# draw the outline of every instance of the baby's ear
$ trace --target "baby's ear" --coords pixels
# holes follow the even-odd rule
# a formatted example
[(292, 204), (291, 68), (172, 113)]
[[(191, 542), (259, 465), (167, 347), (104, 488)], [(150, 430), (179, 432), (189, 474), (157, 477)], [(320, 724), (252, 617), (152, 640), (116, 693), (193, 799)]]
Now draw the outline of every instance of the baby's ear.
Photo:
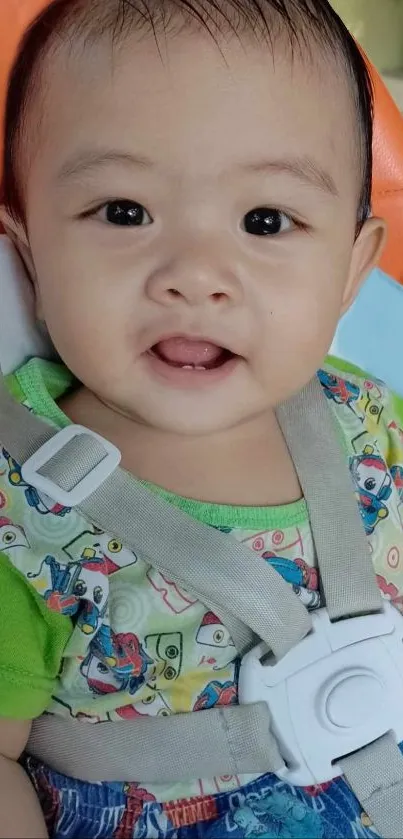
[(30, 279), (36, 286), (36, 276), (28, 239), (23, 223), (15, 220), (6, 209), (3, 205), (0, 205), (0, 221), (6, 233), (13, 243), (23, 261)]
[(40, 318), (40, 299), (37, 281), (37, 276), (27, 235), (25, 228), (22, 222), (15, 220), (6, 209), (3, 205), (0, 205), (0, 222), (9, 238), (11, 239), (23, 262), (28, 276), (32, 284), (34, 290), (36, 303), (36, 313), (38, 318)]
[(387, 226), (386, 221), (380, 218), (372, 217), (366, 220), (359, 234), (356, 239), (354, 244), (349, 274), (345, 287), (342, 303), (342, 307), (341, 314), (344, 314), (349, 308), (353, 302), (361, 286), (370, 272), (378, 263), (386, 241), (387, 231)]

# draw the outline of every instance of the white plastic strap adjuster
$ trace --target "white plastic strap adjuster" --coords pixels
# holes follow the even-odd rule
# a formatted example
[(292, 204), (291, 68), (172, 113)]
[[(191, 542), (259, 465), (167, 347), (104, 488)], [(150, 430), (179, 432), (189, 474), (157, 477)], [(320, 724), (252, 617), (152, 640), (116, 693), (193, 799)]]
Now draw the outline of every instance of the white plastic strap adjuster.
[(382, 613), (331, 623), (325, 608), (312, 614), (313, 631), (281, 660), (265, 663), (266, 646), (261, 644), (246, 654), (241, 663), (239, 682), (239, 703), (267, 702), (271, 717), (272, 729), (286, 766), (276, 774), (294, 786), (305, 787), (326, 783), (343, 774), (338, 761), (392, 731), (398, 743), (403, 742), (403, 616), (386, 601)]
[[(21, 471), (23, 479), (26, 483), (64, 507), (77, 507), (96, 490), (115, 470), (121, 461), (121, 454), (118, 448), (101, 436), (91, 430), (79, 425), (71, 424), (57, 433), (37, 450), (23, 465)], [(39, 472), (69, 443), (75, 438), (83, 435), (94, 438), (103, 448), (105, 455), (71, 490), (65, 490), (50, 479)]]

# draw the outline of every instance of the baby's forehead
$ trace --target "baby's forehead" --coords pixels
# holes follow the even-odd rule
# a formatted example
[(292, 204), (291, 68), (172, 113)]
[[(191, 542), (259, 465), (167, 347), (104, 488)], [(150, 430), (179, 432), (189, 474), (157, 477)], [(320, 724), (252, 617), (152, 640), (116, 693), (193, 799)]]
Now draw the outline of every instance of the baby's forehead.
[[(226, 140), (228, 152), (237, 153), (239, 142), (248, 150), (261, 135), (269, 143), (298, 140), (300, 147), (317, 144), (335, 160), (341, 159), (344, 176), (348, 168), (351, 184), (360, 178), (359, 220), (367, 216), (370, 201), (372, 120), (370, 83), (364, 60), (355, 43), (326, 0), (264, 0), (187, 0), (146, 0), (147, 16), (141, 14), (139, 5), (121, 0), (59, 0), (50, 4), (25, 37), (10, 78), (6, 118), (3, 195), (8, 210), (23, 220), (32, 165), (57, 149), (64, 155), (66, 142), (87, 141), (90, 134), (110, 140), (107, 135), (120, 132), (120, 143), (144, 141), (147, 146), (159, 138), (166, 151), (182, 153), (194, 143), (207, 166), (212, 136)], [(205, 148), (200, 151), (200, 137), (205, 141)]]
[[(221, 143), (225, 156), (237, 158), (276, 153), (280, 146), (285, 150), (299, 148), (306, 155), (316, 146), (319, 157), (340, 157), (342, 170), (348, 157), (356, 165), (357, 119), (348, 80), (334, 58), (313, 45), (292, 50), (286, 37), (279, 36), (274, 44), (232, 41), (217, 44), (206, 32), (183, 31), (165, 38), (163, 52), (152, 38), (132, 36), (113, 49), (106, 38), (90, 44), (65, 45), (44, 64), (41, 78), (42, 117), (40, 124), (43, 144), (57, 143), (63, 156), (70, 141), (77, 145), (89, 142), (134, 149), (138, 154), (146, 152), (160, 162), (164, 156), (168, 165), (179, 160), (186, 169), (187, 155), (202, 156), (204, 164), (215, 160)], [(340, 114), (343, 114), (343, 131), (340, 137)]]

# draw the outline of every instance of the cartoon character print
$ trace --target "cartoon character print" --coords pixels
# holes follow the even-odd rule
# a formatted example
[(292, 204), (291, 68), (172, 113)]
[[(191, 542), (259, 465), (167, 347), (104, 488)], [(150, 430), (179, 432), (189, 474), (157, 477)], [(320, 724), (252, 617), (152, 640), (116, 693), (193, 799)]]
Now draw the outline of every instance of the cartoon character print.
[(216, 647), (223, 648), (234, 647), (234, 643), (229, 632), (219, 619), (213, 612), (210, 611), (205, 613), (196, 636), (196, 640), (200, 645), (216, 648)]
[(110, 693), (117, 693), (121, 687), (121, 683), (110, 667), (95, 653), (89, 652), (83, 661), (80, 667), (80, 671), (86, 680), (89, 688), (92, 693), (100, 696)]
[(304, 586), (313, 591), (318, 588), (318, 574), (317, 569), (310, 566), (301, 558), (292, 560), (281, 557), (267, 550), (262, 556), (286, 581), (293, 585)]
[(324, 370), (319, 370), (318, 375), (319, 380), (323, 388), (325, 396), (337, 404), (346, 404), (354, 413), (354, 407), (360, 397), (361, 393), (359, 387), (351, 382), (330, 373)]
[(391, 466), (390, 471), (393, 483), (397, 491), (398, 499), (398, 510), (401, 522), (403, 526), (403, 513), (402, 509), (403, 501), (403, 468), (400, 464)]
[(317, 569), (310, 566), (301, 558), (291, 560), (283, 557), (279, 557), (270, 551), (267, 551), (262, 555), (283, 578), (287, 582), (292, 585), (294, 592), (301, 600), (306, 607), (311, 610), (318, 608), (320, 604), (320, 594), (318, 590), (319, 582)]
[(65, 507), (56, 502), (46, 495), (24, 481), (20, 465), (15, 461), (7, 451), (3, 448), (3, 455), (7, 462), (8, 466), (8, 478), (9, 482), (12, 486), (20, 488), (24, 490), (25, 498), (29, 506), (41, 515), (45, 515), (52, 514), (58, 516), (63, 517), (69, 513), (71, 508)]
[(48, 555), (42, 562), (38, 573), (29, 572), (27, 576), (31, 581), (36, 589), (44, 598), (49, 608), (54, 611), (71, 616), (78, 614), (77, 625), (86, 636), (95, 633), (106, 611), (108, 599), (108, 585), (105, 577), (96, 565), (92, 565), (90, 559), (84, 558), (82, 562), (73, 562), (66, 565), (61, 564), (55, 557)]
[(317, 784), (312, 786), (302, 787), (303, 791), (309, 796), (313, 798), (317, 798), (331, 788), (333, 782), (325, 782), (321, 784)]
[(147, 577), (153, 589), (160, 595), (163, 602), (169, 611), (175, 614), (182, 614), (198, 602), (184, 591), (174, 582), (170, 580), (162, 573), (151, 567), (147, 573)]
[[(217, 818), (219, 816), (218, 803), (213, 794), (202, 798), (187, 798), (163, 803), (163, 807), (169, 821), (175, 829), (197, 826)], [(190, 835), (194, 834), (193, 829)]]
[(125, 808), (118, 827), (113, 835), (113, 839), (126, 839), (130, 836), (134, 836), (136, 825), (143, 811), (145, 804), (157, 802), (155, 796), (146, 789), (141, 787), (138, 782), (124, 784), (123, 791), (126, 796)]
[[(78, 721), (93, 724), (97, 724), (104, 720), (101, 716), (94, 714), (90, 714), (84, 711), (75, 709), (67, 702), (56, 696), (52, 696), (52, 700), (50, 713), (56, 713), (58, 716), (60, 712), (63, 717), (68, 716)], [(63, 709), (62, 713), (60, 709)]]
[[(81, 604), (76, 624), (77, 628), (85, 635), (89, 636), (95, 634), (101, 622), (107, 611), (108, 600), (106, 599), (101, 610), (95, 601), (85, 600)], [(93, 596), (96, 598), (100, 596), (100, 591), (99, 587), (95, 587)]]
[(391, 431), (395, 432), (398, 438), (400, 445), (402, 445), (403, 443), (403, 430), (400, 426), (396, 421), (397, 420), (391, 420), (388, 424), (387, 428), (390, 432)]
[(297, 837), (301, 839), (311, 839), (323, 836), (323, 825), (319, 814), (314, 810), (309, 808), (304, 801), (288, 793), (284, 790), (280, 791), (274, 790), (260, 800), (254, 800), (235, 810), (229, 817), (242, 832), (241, 836), (247, 839), (271, 839), (271, 837)]
[(18, 549), (30, 549), (30, 545), (24, 530), (20, 525), (15, 525), (8, 517), (0, 517), (0, 551), (8, 555), (10, 551), (14, 552)]
[(151, 839), (151, 837), (170, 837), (170, 839), (177, 839), (178, 834), (169, 820), (163, 803), (155, 802), (152, 805), (144, 806), (135, 826), (134, 832), (125, 835), (125, 839)]
[[(59, 821), (61, 810), (61, 800), (60, 791), (49, 782), (45, 769), (40, 765), (35, 771), (36, 779), (35, 785), (49, 837), (54, 831), (55, 827)], [(33, 764), (32, 758), (28, 758), (28, 768)]]
[(399, 497), (400, 503), (403, 504), (403, 467), (400, 465), (393, 465), (390, 470), (393, 481), (398, 493)]
[(213, 666), (213, 669), (218, 669), (226, 665), (234, 656), (236, 652), (234, 644), (229, 632), (216, 615), (212, 612), (208, 611), (204, 615), (196, 635), (196, 643), (202, 647), (203, 654), (197, 665), (199, 666), (206, 665)]
[(155, 717), (160, 716), (169, 716), (172, 712), (172, 711), (165, 698), (160, 691), (156, 690), (152, 683), (147, 684), (147, 691), (140, 702), (135, 703), (134, 707), (137, 714), (143, 716), (143, 715)]
[(123, 568), (136, 564), (138, 558), (132, 551), (125, 548), (120, 540), (109, 536), (96, 527), (82, 533), (62, 548), (69, 560), (67, 570), (78, 569), (76, 573), (78, 589), (78, 595), (84, 602), (80, 608), (77, 623), (80, 630), (86, 635), (92, 635), (97, 631), (107, 610), (109, 589), (108, 576)]
[(68, 565), (68, 569), (76, 569), (77, 581), (79, 589), (79, 595), (81, 599), (85, 599), (85, 603), (80, 613), (78, 624), (82, 632), (87, 635), (93, 634), (99, 626), (102, 617), (106, 611), (108, 600), (109, 587), (107, 577), (107, 573), (104, 562), (94, 555), (92, 550), (83, 551), (81, 558), (78, 562), (73, 562)]
[(265, 825), (249, 806), (245, 806), (240, 809), (235, 811), (233, 816), (233, 820), (237, 826), (243, 830), (243, 836), (247, 839), (254, 839), (254, 837), (261, 837), (268, 834), (267, 833)]
[(321, 595), (319, 591), (310, 590), (301, 586), (293, 586), (293, 590), (296, 595), (301, 601), (304, 606), (310, 611), (318, 609), (321, 605)]
[(361, 395), (357, 403), (358, 408), (362, 411), (362, 420), (368, 419), (370, 426), (379, 426), (384, 409), (384, 408), (380, 401), (369, 392), (363, 392)]
[(379, 522), (387, 518), (389, 512), (385, 502), (389, 499), (392, 493), (392, 481), (384, 460), (376, 454), (373, 446), (365, 445), (362, 454), (350, 458), (350, 469), (354, 483), (357, 488), (356, 494), (360, 513), (367, 535), (371, 535), (374, 531)]
[(57, 612), (70, 616), (74, 615), (78, 611), (79, 603), (79, 593), (81, 589), (79, 582), (76, 578), (76, 575), (71, 573), (66, 566), (61, 565), (53, 556), (47, 555), (42, 562), (38, 573), (28, 572), (27, 576), (31, 581), (35, 589), (42, 595), (48, 606), (51, 610)]
[(382, 594), (385, 599), (390, 601), (402, 614), (403, 612), (403, 596), (395, 584), (388, 582), (384, 576), (380, 575), (376, 575), (377, 584)]
[(293, 562), (302, 571), (303, 577), (303, 585), (293, 585), (293, 592), (297, 595), (308, 610), (316, 610), (321, 604), (321, 596), (319, 590), (319, 575), (317, 569), (309, 565), (301, 558), (296, 558)]
[(145, 637), (145, 645), (147, 652), (156, 665), (155, 678), (160, 687), (161, 678), (170, 682), (177, 679), (180, 674), (182, 666), (183, 650), (183, 636), (179, 631), (174, 633), (167, 633), (151, 634)]
[(142, 692), (142, 699), (130, 705), (123, 706), (115, 711), (118, 717), (124, 719), (131, 719), (148, 716), (154, 717), (167, 716), (171, 715), (172, 710), (161, 692), (155, 689), (155, 681), (150, 681), (145, 688), (145, 692)]
[(199, 695), (194, 705), (193, 710), (198, 711), (215, 707), (232, 705), (237, 703), (237, 686), (236, 681), (228, 680), (222, 683), (217, 680), (212, 680)]
[(152, 661), (147, 655), (137, 636), (132, 633), (114, 633), (107, 624), (102, 624), (96, 636), (91, 643), (88, 653), (81, 665), (80, 670), (87, 682), (92, 693), (102, 695), (113, 692), (124, 691), (134, 694), (144, 682), (148, 667), (152, 665)]
[(235, 775), (223, 775), (208, 779), (199, 779), (198, 784), (199, 794), (204, 797), (209, 796), (216, 796), (217, 793), (227, 793), (238, 789), (242, 785), (241, 776), (233, 774)]
[(122, 569), (136, 564), (138, 561), (137, 555), (129, 549), (125, 548), (123, 544), (118, 538), (110, 536), (94, 526), (93, 530), (86, 530), (69, 543), (63, 547), (64, 552), (66, 553), (70, 561), (74, 562), (84, 558), (88, 564), (92, 564), (93, 570), (97, 564), (99, 569), (104, 574), (108, 576)]

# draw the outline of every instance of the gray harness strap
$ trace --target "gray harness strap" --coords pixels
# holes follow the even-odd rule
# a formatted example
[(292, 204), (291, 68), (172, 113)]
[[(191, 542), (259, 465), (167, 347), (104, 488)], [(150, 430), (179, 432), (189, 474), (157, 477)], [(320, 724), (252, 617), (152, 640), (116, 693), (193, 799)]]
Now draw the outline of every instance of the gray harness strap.
[(34, 724), (28, 750), (55, 770), (72, 777), (83, 778), (90, 782), (140, 780), (147, 783), (174, 783), (180, 780), (252, 773), (278, 772), (284, 765), (275, 740), (270, 731), (270, 715), (266, 703), (250, 705), (221, 707), (198, 712), (161, 717), (145, 717), (140, 720), (120, 722), (116, 724), (102, 723), (94, 725), (83, 724), (49, 715), (44, 716)]
[(340, 762), (347, 781), (375, 826), (385, 839), (396, 839), (402, 835), (403, 821), (403, 760), (393, 735), (390, 733), (352, 755), (343, 758)]
[[(309, 632), (312, 624), (308, 613), (279, 574), (265, 561), (253, 555), (248, 548), (216, 530), (196, 521), (146, 488), (123, 469), (118, 468), (77, 509), (90, 521), (105, 531), (119, 536), (133, 552), (140, 552), (153, 566), (216, 611), (231, 633), (240, 652), (252, 646), (257, 636), (268, 644), (277, 657), (281, 657)], [(14, 401), (0, 383), (0, 440), (21, 465), (43, 444), (57, 433), (56, 429), (45, 423)], [(46, 465), (42, 472), (65, 490), (70, 490), (106, 456), (102, 446), (89, 434), (74, 439)], [(290, 609), (294, 618), (290, 622)]]
[[(85, 517), (105, 531), (118, 534), (129, 548), (142, 551), (154, 567), (159, 568), (214, 608), (245, 649), (256, 634), (280, 657), (309, 632), (310, 618), (289, 588), (270, 566), (251, 558), (250, 552), (221, 533), (194, 521), (149, 491), (123, 470), (117, 469), (79, 508)], [(260, 704), (213, 710), (161, 719), (143, 719), (117, 725), (80, 725), (45, 716), (34, 725), (29, 751), (63, 772), (87, 780), (175, 780), (230, 773), (277, 771), (284, 765), (270, 730), (270, 718), (266, 706)], [(381, 601), (374, 579), (367, 543), (360, 523), (349, 475), (341, 458), (328, 407), (316, 379), (299, 394), (279, 409), (278, 418), (306, 495), (328, 610), (333, 619), (379, 610)], [(372, 811), (376, 827), (386, 837), (398, 835), (403, 827), (401, 800), (403, 784), (403, 760), (393, 737), (387, 737), (340, 761), (358, 798)], [(20, 464), (56, 431), (15, 403), (4, 390), (0, 394), (0, 438)], [(71, 488), (105, 456), (91, 437), (82, 436), (74, 441), (46, 465), (46, 475), (65, 489)], [(368, 777), (377, 779), (371, 788)], [(392, 815), (384, 817), (385, 806)], [(340, 589), (340, 580), (345, 580), (345, 588)], [(192, 566), (189, 556), (198, 558)]]
[(381, 598), (376, 582), (366, 536), (361, 522), (357, 504), (353, 496), (353, 486), (349, 471), (343, 460), (329, 408), (318, 379), (313, 379), (304, 390), (278, 409), (278, 417), (307, 502), (326, 606), (331, 620), (379, 611), (381, 607)]

